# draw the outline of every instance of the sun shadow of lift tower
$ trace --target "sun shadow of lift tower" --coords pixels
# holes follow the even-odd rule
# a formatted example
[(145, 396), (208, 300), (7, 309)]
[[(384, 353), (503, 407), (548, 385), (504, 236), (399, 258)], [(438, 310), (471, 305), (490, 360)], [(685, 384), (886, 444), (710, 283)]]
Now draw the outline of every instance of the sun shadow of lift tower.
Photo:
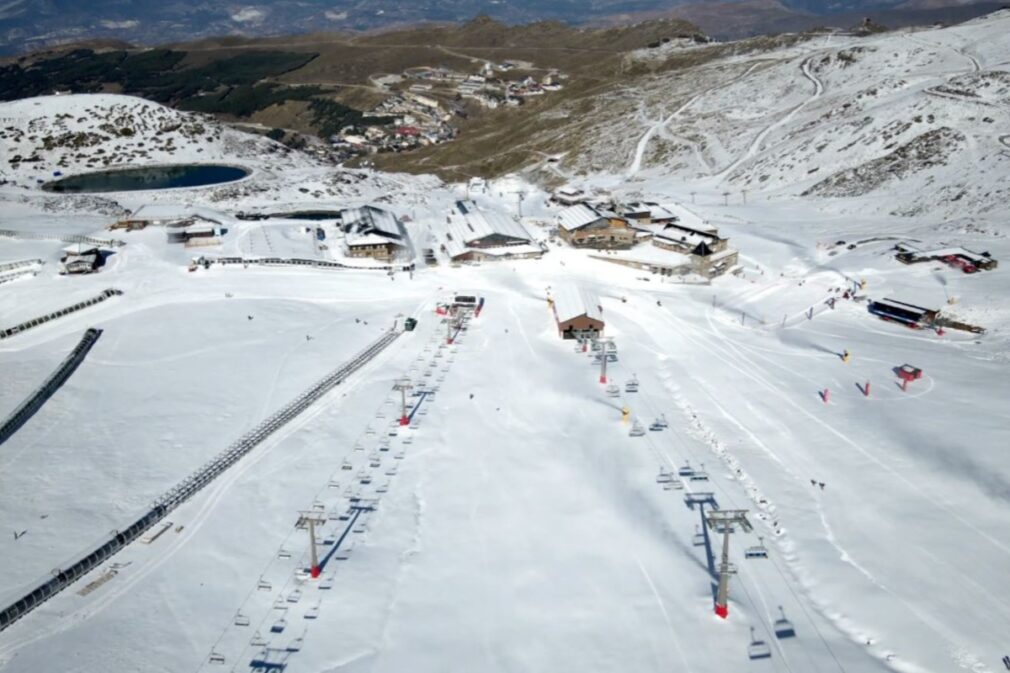
[(724, 619), (728, 617), (728, 587), (730, 576), (736, 573), (736, 567), (729, 562), (729, 537), (736, 525), (745, 532), (752, 532), (752, 527), (746, 517), (747, 510), (713, 510), (706, 513), (705, 520), (709, 528), (714, 532), (723, 534), (723, 543), (721, 560), (719, 568), (719, 576), (718, 589), (715, 606), (715, 614)]

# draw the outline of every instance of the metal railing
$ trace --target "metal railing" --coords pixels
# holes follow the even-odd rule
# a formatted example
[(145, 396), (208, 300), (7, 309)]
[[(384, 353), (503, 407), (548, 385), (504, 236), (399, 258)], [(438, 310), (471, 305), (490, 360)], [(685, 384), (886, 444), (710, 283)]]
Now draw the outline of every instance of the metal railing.
[(101, 335), (103, 330), (93, 328), (89, 328), (75, 347), (59, 366), (43, 383), (37, 390), (12, 412), (0, 427), (0, 446), (4, 443), (34, 415), (51, 396), (55, 393), (77, 368)]
[(0, 339), (5, 339), (56, 319), (102, 302), (112, 297), (122, 295), (123, 291), (116, 289), (106, 289), (101, 294), (78, 303), (24, 322), (8, 328), (0, 329)]
[(101, 247), (121, 247), (127, 245), (124, 241), (113, 239), (104, 239), (78, 234), (51, 234), (43, 232), (30, 232), (0, 229), (0, 237), (21, 240), (53, 240), (68, 243), (85, 243)]

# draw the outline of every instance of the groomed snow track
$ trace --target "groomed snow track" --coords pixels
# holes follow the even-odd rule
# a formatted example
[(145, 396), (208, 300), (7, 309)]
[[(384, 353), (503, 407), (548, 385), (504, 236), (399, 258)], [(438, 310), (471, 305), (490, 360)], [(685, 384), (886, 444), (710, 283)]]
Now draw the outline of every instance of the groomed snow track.
[(101, 329), (89, 328), (75, 347), (59, 366), (44, 382), (36, 391), (14, 410), (0, 428), (0, 446), (4, 443), (39, 410), (42, 406), (62, 385), (78, 367), (102, 333)]
[(217, 456), (156, 500), (150, 510), (124, 530), (114, 531), (110, 538), (95, 549), (67, 567), (53, 569), (51, 577), (42, 582), (34, 589), (0, 611), (0, 632), (5, 629), (111, 557), (129, 544), (225, 471), (267, 438), (371, 360), (394, 341), (402, 332), (391, 330), (346, 363), (315, 384), (308, 390), (247, 433)]
[(121, 296), (123, 292), (117, 289), (106, 289), (99, 295), (78, 303), (5, 329), (0, 330), (0, 339), (5, 339), (53, 320), (102, 302), (114, 296)]

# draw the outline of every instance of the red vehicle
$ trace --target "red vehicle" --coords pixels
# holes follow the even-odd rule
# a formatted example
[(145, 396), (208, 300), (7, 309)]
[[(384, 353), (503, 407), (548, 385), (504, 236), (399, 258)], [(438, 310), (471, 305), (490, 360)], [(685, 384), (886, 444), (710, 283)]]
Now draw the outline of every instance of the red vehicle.
[(961, 269), (965, 273), (974, 273), (978, 271), (977, 267), (967, 260), (957, 255), (947, 255), (941, 258), (941, 259), (950, 266)]
[(908, 364), (904, 364), (898, 368), (898, 374), (899, 378), (906, 382), (921, 379), (922, 375), (922, 370), (913, 366)]

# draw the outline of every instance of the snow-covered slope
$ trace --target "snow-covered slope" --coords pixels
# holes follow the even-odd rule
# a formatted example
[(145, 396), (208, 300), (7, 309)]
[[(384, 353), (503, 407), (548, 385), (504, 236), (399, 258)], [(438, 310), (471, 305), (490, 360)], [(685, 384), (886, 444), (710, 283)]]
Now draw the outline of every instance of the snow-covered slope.
[[(718, 228), (742, 254), (738, 272), (699, 286), (683, 284), (551, 243), (544, 259), (419, 269), (412, 274), (239, 264), (186, 270), (195, 254), (324, 255), (314, 231), (290, 220), (228, 220), (220, 245), (189, 249), (169, 243), (159, 227), (128, 233), (103, 230), (124, 209), (154, 202), (263, 213), (379, 202), (403, 216), (417, 244), (464, 194), (484, 208), (519, 216), (542, 239), (556, 212), (543, 189), (514, 176), (471, 189), (428, 178), (340, 170), (298, 153), (281, 156), (268, 143), (209, 126), (201, 143), (175, 138), (188, 161), (205, 155), (252, 169), (248, 179), (219, 187), (80, 196), (45, 194), (36, 185), (64, 157), (68, 173), (88, 168), (88, 158), (54, 147), (0, 188), (0, 228), (51, 235), (89, 234), (123, 239), (99, 273), (73, 278), (57, 274), (61, 241), (0, 238), (0, 263), (42, 259), (38, 273), (0, 284), (0, 328), (115, 288), (124, 295), (0, 342), (0, 414), (11, 411), (50, 373), (89, 325), (105, 331), (76, 373), (0, 450), (0, 606), (132, 520), (160, 495), (407, 314), (420, 324), (174, 512), (157, 540), (135, 543), (0, 634), (0, 670), (263, 670), (267, 660), (292, 671), (452, 671), (929, 672), (1002, 670), (1010, 624), (1010, 462), (1007, 458), (1010, 343), (1005, 205), (991, 198), (1007, 181), (1007, 165), (992, 156), (990, 127), (967, 97), (1004, 111), (1003, 76), (971, 73), (999, 70), (1005, 15), (956, 29), (805, 43), (775, 57), (741, 56), (708, 67), (706, 84), (664, 76), (610, 101), (630, 114), (601, 126), (586, 156), (567, 155), (556, 171), (601, 163), (601, 171), (577, 179), (587, 191), (609, 190), (618, 202), (653, 200)], [(636, 376), (640, 388), (608, 396), (592, 357), (559, 338), (546, 296), (564, 284), (597, 296), (620, 356), (607, 373), (619, 385)], [(730, 618), (712, 614), (718, 539), (698, 540), (702, 512), (685, 506), (686, 494), (710, 493), (721, 509), (747, 509), (755, 531), (731, 534)], [(76, 119), (140, 103), (104, 96), (26, 101), (0, 109), (21, 128), (106, 133)], [(915, 302), (987, 328), (984, 334), (914, 330), (876, 319), (842, 292), (862, 285), (861, 294)], [(991, 253), (1001, 266), (972, 275), (938, 262), (904, 266), (893, 257), (898, 239), (926, 249), (959, 246)], [(485, 297), (484, 311), (449, 348), (436, 306), (459, 291)], [(306, 579), (307, 533), (294, 523), (305, 512), (322, 513), (319, 552), (335, 554), (319, 580)], [(397, 427), (400, 377), (437, 394), (420, 403), (413, 427)], [(141, 133), (107, 140), (120, 157), (159, 144), (157, 161), (174, 160), (151, 124)], [(666, 491), (656, 478), (689, 462), (709, 478)], [(670, 427), (632, 438), (623, 407), (645, 425), (664, 415)], [(902, 392), (894, 370), (907, 362), (925, 373)], [(755, 639), (765, 642), (770, 658), (750, 659)], [(323, 223), (327, 245), (339, 245), (334, 223)], [(377, 507), (347, 519), (361, 497)], [(769, 558), (746, 558), (762, 537)], [(19, 152), (38, 146), (24, 134)]]

